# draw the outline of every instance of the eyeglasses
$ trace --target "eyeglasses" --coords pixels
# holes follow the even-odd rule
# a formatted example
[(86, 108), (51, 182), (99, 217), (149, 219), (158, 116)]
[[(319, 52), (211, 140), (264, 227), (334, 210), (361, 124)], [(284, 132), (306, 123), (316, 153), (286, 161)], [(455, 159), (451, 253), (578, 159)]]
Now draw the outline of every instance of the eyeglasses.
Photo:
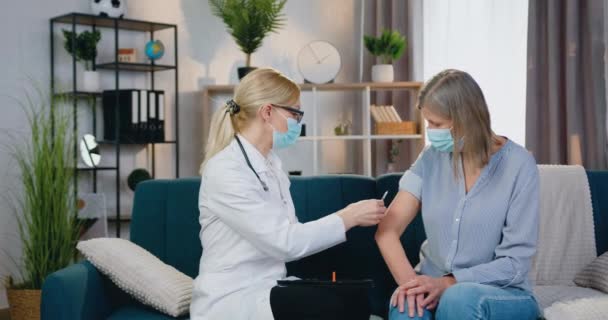
[(292, 107), (274, 104), (270, 104), (274, 107), (276, 107), (287, 111), (291, 113), (295, 120), (300, 124), (304, 115), (304, 112), (298, 109)]

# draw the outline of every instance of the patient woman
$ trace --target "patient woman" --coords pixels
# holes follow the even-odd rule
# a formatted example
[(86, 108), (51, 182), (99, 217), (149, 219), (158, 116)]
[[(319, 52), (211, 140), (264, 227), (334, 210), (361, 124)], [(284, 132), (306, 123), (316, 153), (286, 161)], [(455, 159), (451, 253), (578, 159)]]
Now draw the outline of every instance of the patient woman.
[(294, 144), (300, 135), (301, 123), (304, 113), (300, 109), (300, 90), (298, 85), (274, 69), (263, 68), (248, 74), (236, 88), (234, 96), (213, 116), (203, 165), (199, 201), (201, 231), (200, 235), (203, 249), (199, 272), (194, 284), (190, 315), (192, 320), (257, 320), (342, 319), (355, 320), (370, 317), (366, 296), (361, 303), (322, 288), (315, 287), (277, 286), (277, 281), (286, 278), (286, 263), (321, 251), (345, 241), (345, 232), (353, 227), (376, 225), (384, 216), (386, 209), (382, 200), (367, 200), (352, 204), (337, 212), (307, 223), (299, 223), (290, 194), (290, 183), (274, 150), (288, 147)]
[[(426, 83), (419, 95), (417, 106), (428, 123), (427, 132), (431, 146), (425, 149), (400, 181), (398, 194), (387, 210), (387, 215), (380, 224), (375, 238), (384, 258), (398, 286), (390, 301), (389, 319), (487, 319), (496, 320), (519, 319), (536, 319), (540, 312), (528, 280), (528, 274), (536, 248), (539, 219), (539, 177), (534, 158), (527, 150), (505, 137), (496, 135), (491, 128), (489, 111), (481, 89), (472, 77), (464, 71), (444, 70)], [(421, 262), (415, 271), (406, 256), (399, 238), (421, 209), (427, 239), (421, 249)]]

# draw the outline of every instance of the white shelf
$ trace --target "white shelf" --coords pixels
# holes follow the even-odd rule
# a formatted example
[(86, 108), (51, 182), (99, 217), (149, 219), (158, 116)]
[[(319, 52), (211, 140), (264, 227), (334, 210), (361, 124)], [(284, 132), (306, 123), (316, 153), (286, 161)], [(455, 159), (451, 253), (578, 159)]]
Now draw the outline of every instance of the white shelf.
[[(340, 83), (318, 84), (308, 84), (310, 83), (299, 84), (301, 91), (359, 91), (368, 89), (372, 91), (395, 90), (412, 90), (417, 91), (424, 84), (421, 82), (410, 81), (408, 82), (392, 82), (382, 83), (372, 82), (350, 83)], [(209, 85), (205, 87), (207, 94), (233, 93), (236, 85)]]
[[(421, 151), (424, 146), (425, 130), (423, 123), (423, 119), (419, 110), (414, 109), (412, 120), (417, 122), (419, 134), (403, 135), (374, 135), (371, 113), (372, 92), (379, 91), (391, 91), (398, 90), (413, 91), (411, 95), (415, 97), (423, 84), (419, 82), (393, 82), (391, 83), (353, 83), (311, 84), (300, 84), (301, 91), (309, 91), (312, 96), (312, 107), (309, 115), (311, 122), (307, 129), (308, 136), (299, 138), (300, 142), (312, 143), (310, 155), (313, 175), (321, 174), (321, 151), (325, 141), (356, 141), (361, 144), (360, 162), (362, 166), (364, 175), (372, 176), (373, 166), (372, 141), (393, 140), (408, 140), (418, 142)], [(355, 129), (362, 134), (341, 136), (331, 135), (323, 135), (322, 131), (330, 133), (334, 131), (322, 130), (319, 125), (324, 109), (319, 100), (320, 92), (351, 92), (357, 94), (360, 103), (352, 105), (354, 114), (360, 114), (360, 129)], [(203, 125), (204, 141), (210, 126), (209, 119), (214, 110), (211, 107), (212, 96), (230, 94), (235, 90), (235, 85), (211, 85), (204, 88), (202, 94), (204, 120)]]
[(409, 135), (354, 135), (332, 136), (310, 136), (300, 137), (298, 141), (314, 141), (337, 140), (396, 140), (400, 139), (407, 140), (411, 140), (422, 139), (422, 135), (418, 134), (411, 134)]

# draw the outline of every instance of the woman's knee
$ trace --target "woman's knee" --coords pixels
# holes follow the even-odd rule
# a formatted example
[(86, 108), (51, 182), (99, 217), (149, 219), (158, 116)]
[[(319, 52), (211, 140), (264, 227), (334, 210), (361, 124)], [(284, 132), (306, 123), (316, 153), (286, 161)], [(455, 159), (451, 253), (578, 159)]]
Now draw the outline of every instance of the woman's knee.
[(459, 283), (452, 286), (445, 291), (440, 298), (436, 316), (439, 319), (467, 319), (474, 318), (474, 316), (478, 311), (478, 306), (480, 299), (483, 295), (484, 288), (483, 285), (472, 283)]
[(483, 295), (484, 289), (484, 285), (479, 284), (475, 283), (457, 283), (446, 290), (441, 296), (440, 303), (459, 304), (465, 304), (469, 301), (478, 301), (478, 298)]
[(422, 317), (419, 317), (417, 311), (415, 312), (415, 316), (411, 319), (408, 314), (408, 309), (407, 302), (405, 302), (406, 304), (404, 309), (404, 313), (400, 312), (399, 307), (394, 307), (390, 306), (389, 313), (389, 320), (431, 320), (433, 319), (432, 314), (431, 312), (425, 309)]

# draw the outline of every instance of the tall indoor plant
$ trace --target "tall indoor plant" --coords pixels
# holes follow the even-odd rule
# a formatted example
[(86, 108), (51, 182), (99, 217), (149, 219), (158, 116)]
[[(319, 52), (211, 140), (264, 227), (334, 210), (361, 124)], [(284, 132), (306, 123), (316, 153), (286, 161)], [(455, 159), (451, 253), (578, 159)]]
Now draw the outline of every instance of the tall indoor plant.
[(63, 29), (64, 41), (64, 47), (66, 51), (76, 58), (76, 61), (83, 61), (84, 63), (85, 70), (83, 74), (83, 82), (82, 91), (95, 92), (100, 91), (100, 81), (99, 72), (92, 70), (97, 56), (97, 45), (101, 38), (101, 34), (98, 30), (92, 31), (84, 31), (79, 34)]
[(284, 16), (281, 12), (287, 0), (208, 0), (214, 15), (222, 19), (230, 33), (241, 50), (246, 56), (246, 66), (238, 68), (239, 79), (256, 68), (251, 67), (251, 56), (262, 44), (264, 38), (271, 32), (276, 32), (283, 26), (285, 21)]
[(394, 69), (392, 63), (395, 60), (399, 59), (402, 55), (406, 47), (406, 39), (398, 31), (384, 30), (380, 36), (376, 37), (365, 35), (364, 40), (365, 46), (371, 54), (381, 59), (381, 64), (377, 64), (372, 67), (372, 82), (394, 82)]
[(74, 174), (75, 159), (73, 151), (74, 143), (69, 118), (66, 113), (59, 111), (60, 100), (47, 97), (39, 92), (33, 97), (29, 93), (25, 103), (19, 102), (26, 109), (31, 136), (15, 145), (13, 154), (20, 171), (19, 178), (21, 192), (13, 196), (23, 254), (17, 265), (20, 274), (9, 280), (7, 291), (12, 320), (31, 319), (39, 319), (40, 293), (44, 280), (48, 275), (69, 265), (74, 259), (76, 252), (75, 248), (80, 229), (74, 195)]

